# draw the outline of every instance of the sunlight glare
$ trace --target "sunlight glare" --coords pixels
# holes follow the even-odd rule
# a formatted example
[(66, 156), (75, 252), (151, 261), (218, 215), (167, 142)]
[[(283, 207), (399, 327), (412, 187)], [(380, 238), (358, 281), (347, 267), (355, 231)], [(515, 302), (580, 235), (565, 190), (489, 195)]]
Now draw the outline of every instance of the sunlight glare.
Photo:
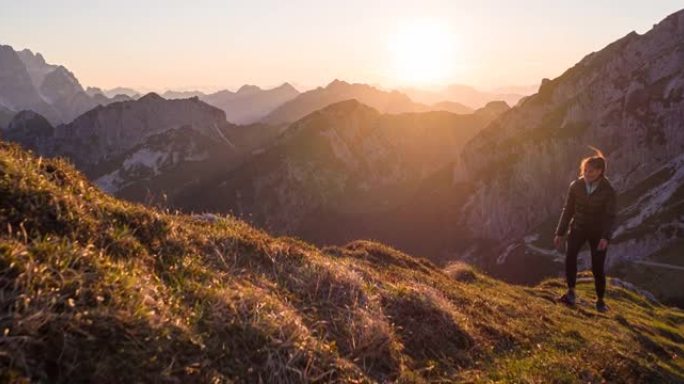
[(388, 44), (392, 62), (392, 76), (397, 81), (405, 85), (435, 85), (448, 79), (454, 71), (457, 40), (453, 32), (445, 25), (434, 22), (421, 22), (406, 26), (393, 35)]

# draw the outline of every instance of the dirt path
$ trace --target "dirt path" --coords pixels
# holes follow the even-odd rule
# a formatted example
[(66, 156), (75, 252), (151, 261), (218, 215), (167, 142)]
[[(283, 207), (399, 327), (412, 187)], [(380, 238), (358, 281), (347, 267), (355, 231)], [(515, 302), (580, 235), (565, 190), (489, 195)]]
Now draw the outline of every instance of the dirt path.
[(684, 266), (680, 266), (676, 265), (662, 263), (647, 261), (634, 261), (634, 263), (639, 264), (650, 266), (657, 267), (672, 269), (677, 270), (684, 271)]

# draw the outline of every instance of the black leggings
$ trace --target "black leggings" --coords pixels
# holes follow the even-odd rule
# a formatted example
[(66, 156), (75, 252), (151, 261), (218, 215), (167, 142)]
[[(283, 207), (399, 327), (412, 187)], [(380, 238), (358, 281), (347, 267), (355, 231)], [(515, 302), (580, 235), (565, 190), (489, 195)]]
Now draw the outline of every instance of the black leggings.
[(577, 266), (577, 258), (578, 254), (585, 242), (589, 242), (591, 254), (592, 270), (595, 282), (595, 286), (597, 297), (601, 300), (604, 296), (606, 284), (605, 270), (606, 250), (598, 251), (597, 247), (601, 237), (600, 231), (594, 231), (572, 228), (568, 237), (567, 243), (566, 262), (566, 274), (567, 284), (569, 288), (574, 288), (576, 284)]

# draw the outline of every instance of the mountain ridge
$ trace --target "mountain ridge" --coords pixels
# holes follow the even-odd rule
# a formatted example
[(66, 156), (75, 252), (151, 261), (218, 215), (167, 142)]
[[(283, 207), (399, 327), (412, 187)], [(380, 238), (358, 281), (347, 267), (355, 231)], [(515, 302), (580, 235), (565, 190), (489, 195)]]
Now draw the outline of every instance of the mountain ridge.
[[(406, 95), (398, 91), (383, 91), (367, 84), (357, 83), (349, 83), (336, 78), (326, 86), (318, 88), (302, 93), (278, 107), (261, 120), (268, 124), (276, 124), (291, 123), (300, 119), (312, 112), (338, 102), (350, 99), (355, 99), (384, 113), (425, 112), (432, 110), (432, 107), (414, 102)], [(471, 112), (472, 110), (463, 105), (451, 103), (450, 107), (462, 112)]]
[(34, 53), (28, 49), (16, 51), (10, 46), (0, 45), (0, 105), (16, 112), (23, 110), (32, 110), (42, 115), (55, 125), (71, 122), (76, 117), (98, 105), (105, 105), (115, 101), (121, 100), (121, 97), (109, 98), (100, 93), (94, 92), (90, 87), (88, 91), (83, 89), (76, 76), (62, 65), (48, 64), (40, 53)]

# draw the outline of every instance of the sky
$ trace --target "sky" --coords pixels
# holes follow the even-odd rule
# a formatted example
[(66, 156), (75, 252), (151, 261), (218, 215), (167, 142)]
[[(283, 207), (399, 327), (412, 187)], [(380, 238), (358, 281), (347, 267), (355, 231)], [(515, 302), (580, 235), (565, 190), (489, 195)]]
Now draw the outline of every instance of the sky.
[(289, 82), (301, 90), (324, 85), (335, 79), (366, 83), (388, 88), (408, 87), (437, 88), (453, 83), (470, 85), (483, 89), (536, 85), (544, 78), (554, 78), (588, 54), (633, 31), (643, 33), (668, 15), (684, 7), (684, 1), (656, 0), (589, 1), (539, 0), (494, 1), (428, 0), (417, 1), (403, 0), (384, 1), (358, 0), (331, 1), (275, 0), (230, 1), (208, 0), (181, 1), (171, 0), (44, 0), (0, 0), (0, 44), (10, 45), (17, 50), (27, 48), (42, 54), (49, 63), (62, 64), (72, 71), (84, 86), (96, 86), (105, 89), (122, 86), (145, 90), (201, 90), (236, 89), (247, 83), (267, 88)]

